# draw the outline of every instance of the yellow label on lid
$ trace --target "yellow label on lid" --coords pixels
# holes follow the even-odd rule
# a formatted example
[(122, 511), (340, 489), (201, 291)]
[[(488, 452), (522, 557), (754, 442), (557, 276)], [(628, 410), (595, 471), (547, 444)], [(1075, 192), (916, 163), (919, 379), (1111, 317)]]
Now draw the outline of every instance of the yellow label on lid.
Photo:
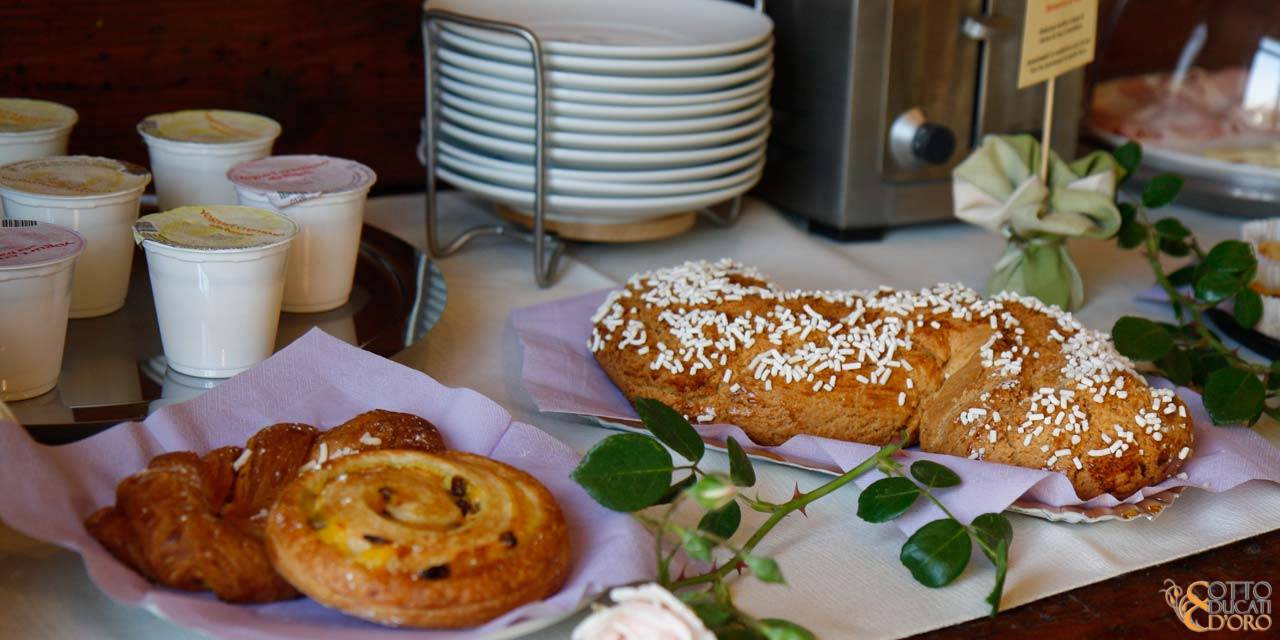
[(55, 156), (22, 161), (0, 166), (0, 190), (31, 194), (65, 197), (88, 197), (114, 194), (143, 188), (150, 182), (150, 174), (143, 168), (128, 162), (93, 156)]
[(186, 206), (142, 217), (133, 225), (134, 240), (140, 244), (146, 240), (179, 248), (218, 251), (257, 248), (281, 243), (290, 240), (298, 231), (297, 225), (289, 218), (280, 214), (251, 207), (227, 205), (208, 205), (204, 206)]
[(63, 128), (74, 124), (78, 117), (74, 109), (54, 102), (22, 98), (0, 98), (0, 133), (23, 133)]
[(267, 117), (245, 112), (217, 110), (188, 110), (149, 116), (138, 125), (138, 130), (145, 135), (181, 142), (209, 143), (220, 144), (252, 141), (278, 137), (281, 131), (280, 124)]

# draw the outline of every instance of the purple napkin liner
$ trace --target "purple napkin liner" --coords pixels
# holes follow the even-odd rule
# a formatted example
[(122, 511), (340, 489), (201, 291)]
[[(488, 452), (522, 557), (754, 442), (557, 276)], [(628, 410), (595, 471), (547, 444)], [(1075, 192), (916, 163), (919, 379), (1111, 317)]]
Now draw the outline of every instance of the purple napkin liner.
[[(74, 550), (83, 557), (91, 579), (110, 597), (125, 604), (142, 606), (163, 617), (219, 638), (240, 639), (270, 637), (306, 639), (422, 638), (432, 640), (477, 638), (520, 622), (562, 617), (576, 611), (584, 600), (614, 585), (653, 579), (653, 537), (632, 517), (600, 507), (568, 476), (580, 458), (574, 450), (533, 426), (514, 421), (505, 409), (475, 391), (445, 387), (425, 374), (358, 349), (315, 329), (264, 362), (192, 400), (161, 409), (142, 422), (124, 423), (74, 444), (50, 448), (34, 442), (21, 426), (0, 422), (0, 519), (23, 534)], [(386, 628), (348, 616), (305, 599), (262, 605), (233, 605), (219, 601), (210, 594), (183, 592), (154, 585), (120, 563), (85, 532), (81, 521), (99, 507), (113, 503), (118, 480), (143, 468), (153, 456), (167, 451), (192, 450), (202, 453), (219, 446), (241, 444), (262, 427), (277, 422), (303, 422), (326, 429), (373, 408), (415, 413), (436, 424), (450, 448), (486, 455), (525, 470), (546, 485), (556, 497), (568, 521), (573, 552), (573, 570), (564, 589), (548, 599), (520, 607), (480, 627), (462, 630), (415, 630)]]
[[(1185, 479), (1175, 477), (1121, 499), (1107, 493), (1083, 502), (1066, 477), (1060, 473), (909, 450), (902, 453), (903, 463), (924, 459), (941, 462), (960, 474), (963, 481), (958, 487), (936, 491), (938, 496), (956, 516), (966, 523), (982, 513), (1003, 511), (1020, 498), (1051, 506), (1109, 507), (1138, 501), (1173, 487), (1192, 486), (1219, 493), (1254, 479), (1280, 482), (1280, 451), (1250, 428), (1212, 426), (1197, 393), (1183, 387), (1176, 390), (1193, 414), (1196, 440), (1193, 456), (1184, 464)], [(527, 389), (540, 410), (632, 421), (639, 419), (630, 403), (600, 367), (586, 346), (591, 332), (591, 316), (610, 291), (606, 290), (516, 310), (511, 319), (524, 349), (522, 376)], [(877, 451), (877, 447), (802, 434), (768, 450), (792, 462), (807, 466), (851, 468)], [(935, 504), (922, 503), (896, 522), (907, 535), (944, 514)], [(750, 441), (741, 429), (728, 424), (698, 425), (699, 432), (721, 442), (730, 435), (742, 442)], [(883, 476), (874, 471), (854, 480), (863, 488)], [(1164, 380), (1152, 380), (1158, 386), (1172, 386)]]

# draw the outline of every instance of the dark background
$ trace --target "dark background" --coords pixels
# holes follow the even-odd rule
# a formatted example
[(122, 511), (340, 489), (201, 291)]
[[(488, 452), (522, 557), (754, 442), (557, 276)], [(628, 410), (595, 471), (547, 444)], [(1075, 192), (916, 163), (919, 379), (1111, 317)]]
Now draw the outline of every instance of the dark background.
[(419, 31), (420, 3), (410, 0), (188, 0), (161, 2), (126, 0), (0, 0), (0, 95), (44, 98), (73, 106), (81, 116), (71, 138), (70, 152), (109, 156), (147, 165), (147, 153), (134, 125), (149, 114), (187, 108), (226, 108), (260, 113), (280, 121), (284, 132), (275, 145), (275, 153), (323, 153), (363, 161), (379, 173), (379, 191), (421, 188), (422, 170), (414, 155), (423, 108), (422, 46)]
[[(70, 105), (81, 114), (71, 142), (70, 152), (103, 155), (146, 164), (146, 150), (133, 126), (146, 115), (171, 110), (208, 107), (244, 110), (269, 115), (285, 128), (275, 148), (277, 153), (323, 153), (356, 159), (372, 166), (380, 176), (377, 192), (421, 189), (421, 170), (414, 153), (423, 100), (422, 52), (419, 31), (420, 3), (416, 0), (185, 0), (168, 2), (129, 0), (0, 0), (0, 95), (44, 98)], [(1262, 33), (1280, 34), (1280, 0), (1131, 0), (1112, 37), (1102, 44), (1103, 60), (1091, 70), (1091, 76), (1102, 78), (1171, 67), (1190, 29), (1203, 18), (1210, 21), (1210, 42), (1200, 61), (1208, 67), (1247, 63)], [(1100, 16), (1104, 24), (1117, 0), (1103, 0)]]

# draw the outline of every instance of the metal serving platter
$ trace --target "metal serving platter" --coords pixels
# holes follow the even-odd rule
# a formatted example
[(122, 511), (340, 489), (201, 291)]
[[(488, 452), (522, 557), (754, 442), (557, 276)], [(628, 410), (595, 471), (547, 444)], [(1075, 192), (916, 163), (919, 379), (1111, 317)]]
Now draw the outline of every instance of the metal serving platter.
[[(1177, 202), (1181, 205), (1236, 216), (1254, 218), (1275, 217), (1280, 209), (1280, 169), (1223, 161), (1191, 153), (1180, 152), (1153, 146), (1144, 146), (1142, 162), (1131, 181), (1140, 188), (1156, 175), (1163, 173), (1175, 173), (1185, 180)], [(1090, 126), (1089, 135), (1103, 148), (1113, 149), (1126, 142), (1125, 138)]]
[[(70, 320), (58, 386), (44, 395), (8, 404), (10, 410), (38, 441), (53, 444), (75, 441), (123, 421), (139, 420), (160, 407), (194, 397), (221, 382), (217, 379), (201, 379), (168, 370), (164, 359), (145, 259), (141, 251), (136, 249), (128, 296), (124, 308), (103, 317)], [(281, 313), (277, 336), (277, 351), (315, 326), (340, 339), (382, 356), (394, 355), (425, 335), (441, 316), (447, 295), (443, 276), (424, 253), (386, 232), (367, 225), (363, 227), (352, 295), (346, 305), (327, 312), (308, 314)]]

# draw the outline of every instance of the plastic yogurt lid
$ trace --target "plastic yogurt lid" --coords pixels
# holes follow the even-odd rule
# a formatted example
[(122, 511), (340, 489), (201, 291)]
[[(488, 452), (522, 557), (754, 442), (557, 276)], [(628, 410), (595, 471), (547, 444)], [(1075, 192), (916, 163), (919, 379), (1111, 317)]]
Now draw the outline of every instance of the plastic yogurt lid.
[(32, 267), (56, 262), (77, 256), (85, 248), (85, 240), (80, 234), (68, 228), (54, 224), (30, 220), (12, 219), (0, 219), (0, 270)]
[(139, 218), (132, 227), (136, 243), (150, 241), (177, 248), (210, 251), (240, 250), (266, 247), (288, 241), (297, 233), (298, 227), (291, 219), (281, 214), (257, 208), (231, 205), (208, 205), (204, 206), (185, 206)]
[(108, 195), (142, 189), (148, 184), (151, 178), (150, 173), (138, 165), (114, 159), (90, 156), (53, 156), (22, 161), (0, 166), (0, 190), (47, 196), (66, 197), (88, 197)]
[(223, 144), (253, 141), (279, 137), (282, 127), (275, 121), (264, 116), (245, 112), (221, 110), (185, 110), (174, 112), (151, 115), (137, 125), (138, 131), (144, 135), (178, 142)]
[(376, 179), (376, 174), (367, 166), (351, 160), (320, 155), (283, 155), (268, 157), (237, 164), (228, 171), (227, 178), (238, 186), (265, 194), (274, 205), (281, 207), (326, 194), (343, 192), (370, 187)]
[(0, 98), (0, 134), (16, 134), (59, 129), (76, 124), (78, 116), (74, 109), (55, 102), (23, 98)]

